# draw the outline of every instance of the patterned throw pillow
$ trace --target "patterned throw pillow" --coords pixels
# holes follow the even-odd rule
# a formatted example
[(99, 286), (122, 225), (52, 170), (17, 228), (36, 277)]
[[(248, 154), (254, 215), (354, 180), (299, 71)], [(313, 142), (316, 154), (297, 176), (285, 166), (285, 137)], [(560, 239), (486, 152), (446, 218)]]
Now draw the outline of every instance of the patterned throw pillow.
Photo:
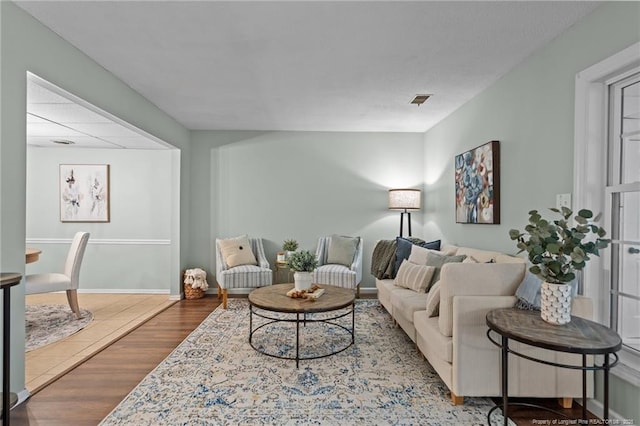
[(230, 268), (242, 265), (257, 265), (257, 261), (250, 244), (247, 236), (240, 236), (240, 237), (218, 240), (218, 244), (227, 267)]
[(439, 316), (440, 291), (440, 283), (438, 280), (431, 288), (428, 293), (426, 304), (426, 310), (428, 317), (435, 317)]
[(406, 260), (404, 260), (401, 265), (394, 281), (395, 286), (407, 288), (417, 292), (424, 293), (426, 290), (430, 282), (435, 271), (435, 267), (414, 264)]

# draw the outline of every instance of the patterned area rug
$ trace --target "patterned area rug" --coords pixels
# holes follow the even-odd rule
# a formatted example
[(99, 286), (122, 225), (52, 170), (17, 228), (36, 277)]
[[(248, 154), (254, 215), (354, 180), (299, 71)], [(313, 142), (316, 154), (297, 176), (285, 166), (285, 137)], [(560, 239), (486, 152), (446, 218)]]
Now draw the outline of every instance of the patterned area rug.
[[(356, 305), (356, 343), (338, 354), (324, 358), (300, 361), (300, 367), (296, 369), (295, 360), (283, 360), (260, 354), (248, 344), (249, 312), (247, 299), (229, 299), (229, 310), (216, 309), (102, 421), (100, 425), (297, 425), (302, 424), (333, 425), (478, 425), (487, 423), (487, 414), (493, 404), (486, 398), (466, 398), (463, 406), (453, 406), (446, 387), (432, 368), (421, 356), (405, 333), (393, 325), (390, 317), (376, 300), (357, 300)], [(321, 355), (349, 344), (350, 335), (341, 329), (321, 323), (307, 323), (301, 330), (301, 356)], [(254, 335), (254, 345), (274, 355), (291, 356), (295, 354), (295, 323), (276, 323), (263, 328)], [(502, 424), (500, 415), (496, 409), (494, 424)], [(340, 320), (350, 328), (351, 315)]]
[(26, 334), (25, 341), (25, 351), (28, 352), (49, 344), (53, 343), (72, 335), (86, 327), (93, 319), (93, 315), (89, 310), (81, 309), (82, 318), (78, 320), (69, 306), (61, 305), (25, 305)]

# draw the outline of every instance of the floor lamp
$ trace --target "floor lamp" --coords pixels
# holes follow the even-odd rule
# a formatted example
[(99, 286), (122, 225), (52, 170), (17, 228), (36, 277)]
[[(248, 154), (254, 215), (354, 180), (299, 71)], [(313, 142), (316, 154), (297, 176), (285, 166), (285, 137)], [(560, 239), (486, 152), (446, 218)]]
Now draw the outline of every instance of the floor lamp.
[(389, 209), (394, 210), (401, 210), (400, 231), (399, 237), (403, 236), (404, 215), (407, 214), (408, 224), (408, 236), (412, 237), (411, 224), (411, 215), (410, 210), (419, 210), (421, 203), (421, 190), (417, 189), (389, 189)]

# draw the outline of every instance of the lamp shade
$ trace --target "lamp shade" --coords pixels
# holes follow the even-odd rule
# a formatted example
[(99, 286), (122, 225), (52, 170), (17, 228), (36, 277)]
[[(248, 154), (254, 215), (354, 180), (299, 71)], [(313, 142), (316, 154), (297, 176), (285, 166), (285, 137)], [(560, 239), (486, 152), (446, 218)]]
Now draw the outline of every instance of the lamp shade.
[(389, 209), (396, 209), (419, 210), (421, 205), (421, 190), (417, 189), (389, 189)]

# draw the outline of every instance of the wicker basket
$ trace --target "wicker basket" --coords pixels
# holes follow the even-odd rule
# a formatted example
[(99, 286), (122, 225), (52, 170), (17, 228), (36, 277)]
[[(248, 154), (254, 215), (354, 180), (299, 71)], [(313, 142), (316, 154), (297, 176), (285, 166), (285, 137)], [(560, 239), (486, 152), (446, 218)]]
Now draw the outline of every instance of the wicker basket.
[(190, 284), (186, 284), (184, 285), (185, 293), (185, 298), (188, 299), (198, 299), (203, 297), (204, 295), (204, 291), (200, 288), (193, 288)]

